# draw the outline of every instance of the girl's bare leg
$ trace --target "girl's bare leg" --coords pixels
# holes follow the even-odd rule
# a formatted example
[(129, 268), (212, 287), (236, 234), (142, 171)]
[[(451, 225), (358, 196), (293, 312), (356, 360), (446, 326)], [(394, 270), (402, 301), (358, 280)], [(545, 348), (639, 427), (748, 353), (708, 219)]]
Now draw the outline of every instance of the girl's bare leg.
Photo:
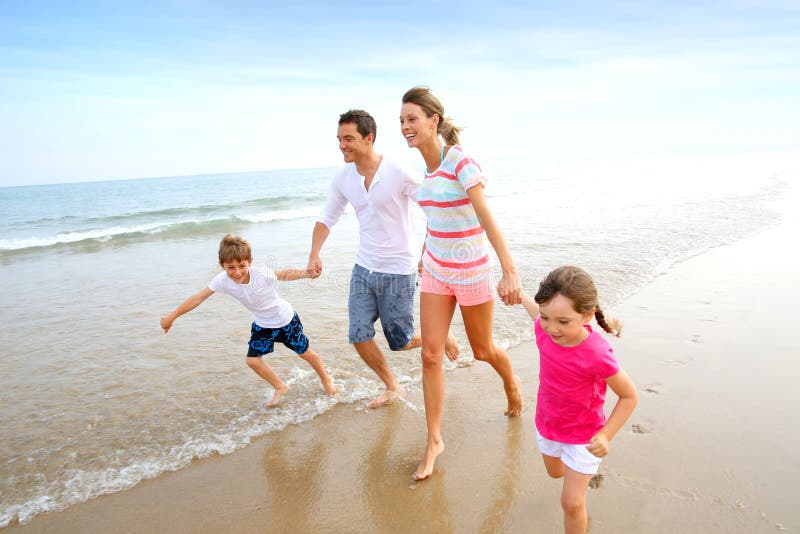
[(587, 487), (593, 475), (579, 473), (565, 466), (564, 483), (561, 496), (561, 505), (564, 512), (564, 526), (565, 534), (585, 534), (587, 528), (588, 518), (585, 504)]
[(485, 303), (477, 305), (460, 307), (467, 336), (473, 351), (474, 358), (489, 363), (502, 379), (508, 402), (508, 406), (505, 414), (510, 417), (519, 416), (523, 408), (523, 401), (520, 389), (521, 385), (519, 377), (513, 374), (512, 364), (507, 352), (495, 344), (492, 337), (493, 314), (494, 302), (491, 300)]
[(553, 478), (557, 479), (563, 477), (565, 472), (566, 466), (559, 457), (555, 457), (542, 454), (542, 456), (548, 475)]
[(444, 444), (441, 435), (441, 418), (445, 395), (445, 380), (442, 366), (445, 347), (451, 322), (455, 307), (455, 297), (426, 293), (421, 293), (420, 314), (422, 349), (421, 353), (423, 378), (423, 388), (427, 429), (427, 443), (424, 455), (413, 477), (417, 481), (431, 476), (436, 458), (444, 451)]
[(324, 389), (327, 395), (331, 396), (336, 393), (336, 388), (332, 379), (325, 370), (320, 356), (309, 347), (300, 357), (309, 363), (314, 370), (318, 375), (322, 383)]
[(257, 374), (273, 386), (274, 390), (273, 398), (264, 405), (271, 408), (277, 404), (284, 393), (288, 391), (288, 387), (263, 359), (262, 357), (247, 357), (247, 365)]

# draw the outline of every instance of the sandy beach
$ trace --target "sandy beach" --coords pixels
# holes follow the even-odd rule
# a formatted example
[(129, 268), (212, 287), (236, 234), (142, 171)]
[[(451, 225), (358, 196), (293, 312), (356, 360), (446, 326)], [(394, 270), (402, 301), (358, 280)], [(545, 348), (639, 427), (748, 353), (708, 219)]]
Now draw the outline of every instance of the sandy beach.
[[(798, 438), (796, 408), (800, 403), (800, 366), (790, 303), (800, 300), (800, 259), (792, 250), (800, 224), (785, 208), (783, 223), (755, 236), (710, 251), (683, 262), (613, 310), (625, 323), (624, 338), (612, 341), (620, 362), (637, 383), (641, 401), (634, 415), (612, 443), (611, 452), (601, 469), (602, 481), (587, 497), (592, 532), (800, 532), (800, 514), (794, 502), (798, 469), (794, 452)], [(526, 409), (522, 417), (510, 420), (503, 416), (505, 401), (500, 382), (488, 366), (479, 363), (447, 372), (447, 397), (443, 425), (446, 448), (431, 479), (415, 483), (410, 478), (424, 446), (425, 425), (421, 394), (412, 391), (406, 402), (367, 412), (360, 404), (343, 404), (311, 421), (263, 436), (241, 451), (193, 462), (191, 467), (144, 481), (131, 489), (105, 496), (4, 529), (8, 533), (69, 532), (560, 532), (562, 522), (559, 501), (561, 482), (548, 479), (536, 448), (533, 421), (538, 368), (536, 347), (528, 342), (510, 351), (517, 372), (523, 380)], [(608, 409), (615, 398), (609, 392)]]

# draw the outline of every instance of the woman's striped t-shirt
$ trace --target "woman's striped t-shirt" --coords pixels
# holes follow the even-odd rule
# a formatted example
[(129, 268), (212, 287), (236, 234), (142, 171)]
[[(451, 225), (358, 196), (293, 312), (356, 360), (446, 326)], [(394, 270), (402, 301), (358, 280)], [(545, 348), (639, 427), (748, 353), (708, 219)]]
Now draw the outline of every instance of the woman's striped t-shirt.
[(423, 264), (433, 277), (447, 283), (464, 285), (477, 283), (491, 276), (490, 245), (484, 231), (479, 222), (466, 191), (473, 186), (485, 184), (486, 180), (479, 165), (465, 153), (460, 145), (453, 145), (437, 170), (426, 174), (418, 193), (418, 200), (427, 217), (426, 251), (423, 257)]

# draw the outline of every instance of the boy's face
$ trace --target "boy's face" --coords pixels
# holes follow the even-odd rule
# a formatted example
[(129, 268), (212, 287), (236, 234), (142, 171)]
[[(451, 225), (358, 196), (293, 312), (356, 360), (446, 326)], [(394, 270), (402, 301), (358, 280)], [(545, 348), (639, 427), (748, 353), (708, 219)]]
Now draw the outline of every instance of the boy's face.
[(239, 284), (247, 284), (250, 280), (249, 270), (253, 260), (234, 260), (232, 261), (223, 262), (221, 265), (230, 279)]

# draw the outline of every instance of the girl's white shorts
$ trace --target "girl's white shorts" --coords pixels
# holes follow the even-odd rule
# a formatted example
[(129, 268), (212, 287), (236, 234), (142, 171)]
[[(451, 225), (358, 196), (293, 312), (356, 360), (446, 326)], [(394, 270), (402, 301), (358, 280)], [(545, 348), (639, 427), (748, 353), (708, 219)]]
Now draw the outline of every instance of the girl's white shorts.
[(540, 435), (537, 429), (537, 435), (538, 447), (541, 453), (548, 456), (560, 458), (565, 465), (571, 469), (579, 473), (593, 475), (597, 473), (602, 460), (590, 453), (587, 448), (588, 443), (584, 445), (568, 444), (550, 440)]

